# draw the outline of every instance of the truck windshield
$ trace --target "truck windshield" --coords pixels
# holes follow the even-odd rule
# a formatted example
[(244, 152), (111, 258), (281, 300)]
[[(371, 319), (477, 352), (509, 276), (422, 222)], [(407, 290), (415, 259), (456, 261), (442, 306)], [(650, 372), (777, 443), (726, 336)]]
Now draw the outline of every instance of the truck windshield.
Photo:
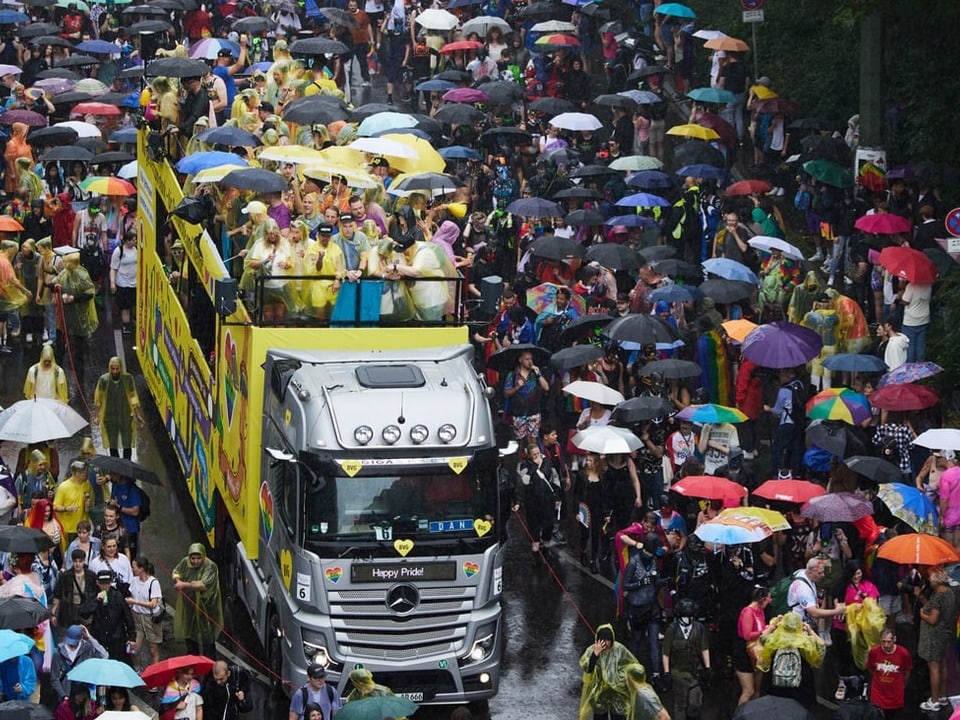
[(327, 474), (317, 489), (306, 492), (305, 540), (307, 544), (346, 540), (352, 543), (365, 540), (382, 541), (403, 538), (415, 538), (421, 542), (433, 540), (442, 541), (466, 538), (476, 540), (480, 535), (473, 526), (476, 519), (493, 523), (497, 510), (495, 474), (468, 470), (458, 475), (446, 468), (442, 471), (434, 467), (427, 473), (423, 467), (411, 472), (397, 472), (392, 468), (389, 474), (347, 476)]

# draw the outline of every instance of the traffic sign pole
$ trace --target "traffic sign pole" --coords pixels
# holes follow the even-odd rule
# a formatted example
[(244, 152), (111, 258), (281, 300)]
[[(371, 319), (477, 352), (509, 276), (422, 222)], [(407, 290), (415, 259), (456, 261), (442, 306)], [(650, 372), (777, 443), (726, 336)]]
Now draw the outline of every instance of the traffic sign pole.
[(763, 0), (741, 0), (744, 9), (743, 14), (743, 22), (751, 24), (751, 37), (753, 56), (754, 74), (753, 79), (755, 83), (759, 76), (757, 44), (757, 32), (756, 28), (757, 24), (764, 21), (764, 11), (762, 10)]
[(756, 29), (758, 23), (754, 22), (751, 25), (751, 45), (754, 69), (753, 81), (755, 84), (759, 77), (758, 64), (757, 30)]

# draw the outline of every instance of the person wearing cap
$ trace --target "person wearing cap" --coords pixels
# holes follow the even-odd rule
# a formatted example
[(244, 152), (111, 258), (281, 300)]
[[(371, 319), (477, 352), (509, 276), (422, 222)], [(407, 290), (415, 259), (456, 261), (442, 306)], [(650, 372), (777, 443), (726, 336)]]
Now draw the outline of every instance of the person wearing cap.
[(93, 425), (101, 425), (104, 445), (112, 456), (119, 457), (121, 446), (123, 450), (123, 457), (129, 460), (132, 456), (132, 449), (136, 443), (136, 424), (143, 428), (144, 420), (132, 375), (124, 371), (119, 357), (115, 356), (108, 361), (108, 372), (101, 375), (97, 382), (94, 398), (94, 405), (96, 412), (93, 418)]
[(369, 240), (366, 235), (357, 230), (356, 220), (350, 212), (342, 212), (339, 218), (339, 232), (334, 240), (343, 253), (347, 271), (346, 275), (348, 280), (353, 281), (358, 280), (367, 271), (368, 255), (371, 250)]
[(86, 463), (76, 459), (70, 465), (70, 475), (59, 484), (56, 490), (53, 501), (54, 509), (61, 521), (66, 535), (66, 542), (71, 543), (76, 536), (77, 524), (82, 520), (89, 520), (89, 509), (92, 504), (92, 496), (93, 490), (89, 482)]
[[(419, 232), (407, 232), (394, 241), (394, 251), (397, 255), (394, 264), (386, 270), (384, 277), (390, 280), (415, 280), (423, 278), (457, 278), (457, 271), (441, 247), (433, 243), (418, 240)], [(410, 294), (416, 311), (417, 319), (428, 322), (439, 322), (444, 315), (453, 311), (455, 296), (450, 283), (441, 281), (429, 281), (409, 283)]]
[(306, 712), (308, 704), (316, 704), (321, 708), (324, 720), (331, 720), (343, 705), (343, 701), (335, 687), (326, 683), (326, 671), (323, 665), (316, 663), (311, 663), (306, 670), (307, 682), (302, 686), (292, 693), (289, 707), (288, 720), (305, 720), (307, 716)]
[(59, 701), (69, 700), (71, 683), (66, 678), (67, 673), (85, 660), (92, 658), (107, 659), (108, 651), (92, 636), (87, 628), (81, 625), (73, 624), (67, 629), (64, 639), (54, 649), (51, 663), (50, 680), (52, 690)]
[(112, 587), (114, 580), (114, 573), (108, 569), (103, 569), (97, 572), (96, 579), (98, 589), (92, 609), (92, 619), (89, 626), (90, 632), (107, 651), (109, 658), (120, 661), (126, 661), (128, 644), (134, 643), (136, 639), (136, 629), (130, 608), (125, 599), (125, 593), (119, 589)]
[(29, 368), (26, 375), (23, 391), (26, 399), (42, 398), (56, 400), (65, 403), (69, 403), (69, 390), (65, 371), (56, 363), (54, 350), (52, 344), (48, 342), (43, 345), (40, 355), (40, 360)]
[(239, 236), (240, 240), (233, 241), (232, 246), (234, 250), (240, 246), (239, 252), (231, 253), (243, 257), (247, 254), (257, 241), (265, 235), (265, 224), (268, 219), (266, 204), (258, 200), (252, 200), (240, 209), (241, 217), (246, 216), (247, 221), (226, 232), (228, 238)]
[(187, 651), (192, 654), (201, 654), (211, 658), (216, 658), (216, 640), (223, 626), (223, 613), (217, 565), (207, 557), (204, 544), (194, 543), (189, 546), (187, 556), (179, 561), (172, 573), (175, 588), (179, 594), (174, 620), (174, 631), (177, 639), (186, 641)]
[[(233, 76), (245, 67), (247, 60), (247, 39), (244, 35), (239, 38), (240, 55), (235, 58), (232, 50), (228, 48), (222, 48), (218, 53), (212, 72), (223, 81), (226, 91), (226, 107), (231, 108), (238, 91)], [(218, 114), (218, 124), (222, 124), (224, 119)]]
[(321, 276), (325, 279), (306, 280), (304, 284), (304, 311), (307, 315), (323, 320), (328, 320), (343, 280), (347, 273), (346, 259), (340, 246), (336, 242), (331, 242), (333, 229), (331, 225), (322, 222), (316, 226), (316, 237), (305, 244), (304, 274)]

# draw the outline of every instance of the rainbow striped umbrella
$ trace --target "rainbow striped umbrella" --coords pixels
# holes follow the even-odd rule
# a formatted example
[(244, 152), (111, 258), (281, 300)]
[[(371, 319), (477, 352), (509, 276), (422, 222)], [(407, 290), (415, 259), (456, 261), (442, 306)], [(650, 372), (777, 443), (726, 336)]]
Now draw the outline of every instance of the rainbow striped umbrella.
[(118, 177), (108, 176), (91, 176), (80, 182), (80, 186), (84, 191), (109, 196), (125, 196), (137, 193), (134, 185), (128, 181)]
[(807, 417), (812, 419), (839, 420), (851, 425), (856, 425), (871, 417), (871, 408), (866, 396), (846, 388), (832, 388), (822, 391), (807, 401), (806, 410)]

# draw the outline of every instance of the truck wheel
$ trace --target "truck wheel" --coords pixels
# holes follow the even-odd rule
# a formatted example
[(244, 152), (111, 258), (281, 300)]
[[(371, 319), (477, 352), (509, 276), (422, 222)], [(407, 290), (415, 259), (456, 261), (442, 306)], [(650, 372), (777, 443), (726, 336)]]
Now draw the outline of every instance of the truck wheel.
[(284, 682), (283, 671), (283, 643), (281, 627), (276, 612), (271, 609), (268, 616), (265, 649), (267, 666), (270, 670), (272, 686), (276, 690), (281, 689)]

